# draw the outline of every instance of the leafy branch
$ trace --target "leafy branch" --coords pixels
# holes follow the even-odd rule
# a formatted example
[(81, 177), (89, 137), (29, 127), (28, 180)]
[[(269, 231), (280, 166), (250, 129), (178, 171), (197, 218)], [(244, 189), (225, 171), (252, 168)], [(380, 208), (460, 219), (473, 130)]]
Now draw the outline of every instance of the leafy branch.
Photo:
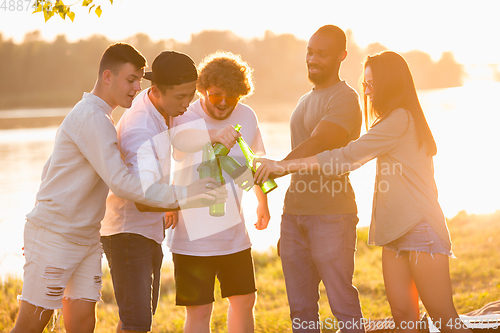
[[(46, 22), (53, 16), (58, 13), (62, 19), (70, 18), (73, 23), (75, 17), (75, 13), (69, 8), (79, 3), (80, 1), (67, 5), (61, 0), (56, 0), (54, 4), (52, 0), (36, 0), (33, 7), (35, 8), (34, 13), (43, 12), (44, 17)], [(94, 9), (95, 14), (99, 17), (101, 16), (102, 12), (101, 6), (94, 3), (94, 0), (82, 0), (82, 7), (89, 7), (89, 13)], [(114, 0), (109, 0), (112, 5)]]

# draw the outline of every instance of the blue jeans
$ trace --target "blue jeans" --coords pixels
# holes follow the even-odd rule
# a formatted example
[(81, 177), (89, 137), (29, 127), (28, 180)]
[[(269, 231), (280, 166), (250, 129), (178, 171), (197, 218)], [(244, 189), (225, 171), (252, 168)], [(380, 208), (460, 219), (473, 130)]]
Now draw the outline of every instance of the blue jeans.
[[(365, 332), (362, 322), (362, 314), (357, 290), (352, 284), (354, 268), (354, 255), (356, 248), (356, 227), (358, 220), (356, 214), (305, 216), (285, 214), (282, 215), (280, 250), (283, 270), (285, 279), (293, 332), (320, 332), (319, 317), (319, 282), (323, 281), (332, 313), (339, 321), (336, 328), (340, 328), (342, 332)], [(329, 317), (329, 321), (325, 320), (323, 324), (327, 325), (333, 323)]]
[(101, 237), (101, 242), (108, 261), (116, 299), (119, 310), (119, 316), (122, 323), (121, 329), (135, 331), (151, 331), (152, 316), (155, 312), (158, 303), (160, 282), (160, 273), (163, 256), (161, 245), (156, 242), (141, 235), (132, 233), (121, 233), (113, 235)]

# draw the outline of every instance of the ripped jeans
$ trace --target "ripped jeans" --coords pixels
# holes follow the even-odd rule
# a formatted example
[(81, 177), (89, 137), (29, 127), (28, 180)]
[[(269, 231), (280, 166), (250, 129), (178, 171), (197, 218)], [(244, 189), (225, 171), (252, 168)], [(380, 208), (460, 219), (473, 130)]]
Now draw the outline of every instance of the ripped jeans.
[(101, 279), (101, 259), (103, 251), (99, 238), (94, 245), (82, 245), (69, 242), (60, 235), (37, 226), (30, 221), (26, 221), (24, 233), (24, 244), (25, 260), (21, 300), (46, 309), (57, 309), (62, 308), (62, 298), (86, 300), (92, 302), (100, 301)]

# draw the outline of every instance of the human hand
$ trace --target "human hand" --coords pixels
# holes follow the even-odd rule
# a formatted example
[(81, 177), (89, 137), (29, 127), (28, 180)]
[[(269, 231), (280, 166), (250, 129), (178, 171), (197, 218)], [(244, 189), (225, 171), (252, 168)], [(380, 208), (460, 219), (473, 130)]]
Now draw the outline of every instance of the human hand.
[(178, 212), (176, 211), (172, 211), (168, 212), (165, 212), (165, 229), (172, 227), (172, 229), (175, 229), (176, 226), (178, 221)]
[(214, 190), (218, 187), (218, 185), (215, 179), (211, 177), (206, 177), (193, 182), (193, 183), (187, 186), (187, 196), (188, 198), (192, 197), (197, 196), (204, 193), (209, 191)]
[(232, 125), (227, 125), (227, 126), (217, 131), (215, 135), (211, 140), (213, 142), (219, 142), (225, 146), (226, 148), (230, 149), (235, 145), (237, 138), (241, 137), (241, 134), (234, 129)]
[(257, 207), (257, 212), (256, 210), (257, 216), (257, 221), (254, 225), (257, 230), (262, 230), (266, 229), (270, 220), (270, 214), (269, 209), (267, 204), (259, 204)]
[(225, 186), (218, 185), (214, 179), (210, 177), (206, 177), (198, 180), (187, 186), (187, 191), (188, 195), (186, 204), (181, 205), (181, 209), (184, 209), (198, 207), (205, 207), (213, 205), (219, 203), (223, 203), (227, 201), (228, 192)]
[(262, 158), (257, 158), (253, 160), (253, 165), (256, 170), (254, 177), (254, 182), (257, 184), (261, 184), (267, 180), (272, 173), (274, 176), (278, 176), (284, 172), (284, 168), (279, 165), (280, 162), (278, 161)]

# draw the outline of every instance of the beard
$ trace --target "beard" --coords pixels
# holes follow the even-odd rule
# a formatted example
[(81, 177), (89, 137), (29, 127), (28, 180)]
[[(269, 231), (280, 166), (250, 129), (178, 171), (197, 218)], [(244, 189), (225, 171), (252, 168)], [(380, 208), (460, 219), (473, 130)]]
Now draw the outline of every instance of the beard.
[(308, 78), (311, 83), (316, 84), (321, 84), (326, 82), (329, 78), (331, 73), (318, 73), (314, 74), (308, 73)]
[(335, 65), (326, 66), (322, 66), (314, 65), (311, 66), (307, 65), (308, 69), (311, 68), (319, 69), (320, 71), (317, 73), (312, 73), (308, 71), (308, 78), (311, 83), (316, 84), (322, 84), (328, 81), (336, 72), (336, 70)]

